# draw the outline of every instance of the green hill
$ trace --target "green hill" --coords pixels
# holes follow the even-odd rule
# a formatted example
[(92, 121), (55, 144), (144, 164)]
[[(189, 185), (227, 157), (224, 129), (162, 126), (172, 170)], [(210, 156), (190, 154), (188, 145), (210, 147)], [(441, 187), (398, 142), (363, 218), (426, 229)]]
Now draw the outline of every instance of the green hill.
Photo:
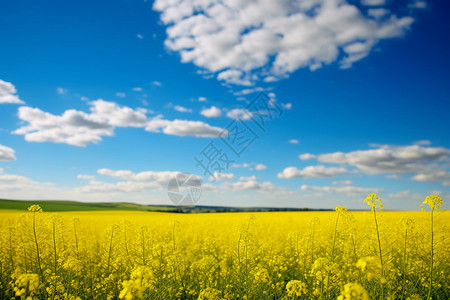
[[(87, 203), (74, 201), (52, 200), (14, 200), (0, 199), (0, 209), (20, 210), (25, 211), (30, 206), (37, 203), (46, 212), (80, 211), (97, 211), (114, 210), (137, 211), (165, 212), (182, 213), (206, 213), (229, 212), (257, 212), (280, 211), (307, 211), (312, 209), (304, 208), (284, 208), (262, 207), (236, 207), (214, 206), (184, 206), (162, 205), (144, 205), (124, 202), (116, 203), (102, 203), (98, 202), (94, 203)], [(322, 211), (327, 209), (318, 209)]]

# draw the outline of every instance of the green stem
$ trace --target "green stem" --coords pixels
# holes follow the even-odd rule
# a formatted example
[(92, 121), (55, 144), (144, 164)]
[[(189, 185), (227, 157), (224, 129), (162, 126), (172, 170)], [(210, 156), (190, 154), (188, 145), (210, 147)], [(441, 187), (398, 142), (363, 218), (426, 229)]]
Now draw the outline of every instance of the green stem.
[(42, 281), (44, 281), (44, 277), (43, 272), (41, 266), (40, 256), (39, 245), (37, 239), (36, 226), (36, 222), (35, 218), (36, 212), (33, 212), (33, 229), (34, 239), (36, 247), (37, 259), (38, 266), (40, 273)]
[(434, 224), (433, 213), (434, 209), (432, 209), (431, 212), (431, 256), (430, 273), (430, 277), (429, 290), (427, 299), (431, 299), (432, 288), (433, 278), (433, 273), (434, 255)]

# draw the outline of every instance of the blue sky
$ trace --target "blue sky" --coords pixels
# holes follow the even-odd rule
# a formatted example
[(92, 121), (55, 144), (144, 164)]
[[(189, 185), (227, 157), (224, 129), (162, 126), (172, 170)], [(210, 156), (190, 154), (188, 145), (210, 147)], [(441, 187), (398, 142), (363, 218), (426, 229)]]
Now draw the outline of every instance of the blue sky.
[[(331, 208), (341, 204), (350, 208), (365, 208), (362, 202), (368, 193), (377, 192), (384, 200), (386, 209), (419, 209), (418, 205), (428, 194), (437, 193), (445, 200), (450, 197), (449, 70), (448, 4), (444, 1), (330, 0), (293, 1), (167, 1), (12, 1), (6, 0), (0, 13), (0, 197), (16, 199), (60, 199), (90, 201), (124, 201), (148, 204), (171, 204), (166, 191), (167, 184), (179, 171), (203, 177), (203, 193), (197, 205), (276, 206)], [(251, 126), (258, 112), (244, 109), (261, 91), (268, 95), (271, 105), (282, 109), (284, 114), (266, 123), (265, 129), (250, 146), (213, 180), (197, 166), (194, 160), (210, 142), (220, 143), (220, 133), (234, 120)]]

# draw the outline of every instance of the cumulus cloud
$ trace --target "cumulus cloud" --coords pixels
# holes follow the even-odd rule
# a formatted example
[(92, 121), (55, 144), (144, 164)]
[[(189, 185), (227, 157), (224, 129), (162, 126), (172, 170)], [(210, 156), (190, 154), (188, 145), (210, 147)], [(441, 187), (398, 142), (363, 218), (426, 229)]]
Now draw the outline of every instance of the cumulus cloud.
[(250, 165), (248, 163), (244, 163), (242, 164), (232, 164), (232, 167), (235, 168), (248, 168)]
[(381, 145), (376, 149), (362, 150), (345, 153), (343, 152), (337, 152), (318, 155), (317, 160), (324, 163), (346, 164), (353, 166), (370, 175), (388, 173), (396, 173), (400, 174), (415, 173), (419, 173), (429, 171), (435, 167), (434, 163), (450, 160), (450, 149), (439, 147), (427, 147), (419, 145), (403, 146)]
[(307, 160), (315, 158), (316, 156), (312, 154), (308, 153), (305, 153), (300, 155), (299, 154), (299, 158), (302, 160)]
[(225, 134), (224, 130), (218, 127), (214, 127), (206, 123), (199, 121), (177, 120), (179, 119), (171, 120), (166, 120), (161, 117), (163, 116), (158, 116), (148, 121), (146, 128), (147, 131), (156, 132), (162, 132), (166, 134), (180, 136), (210, 137), (218, 137)]
[(253, 177), (241, 177), (239, 181), (231, 183), (225, 182), (220, 186), (222, 189), (234, 191), (245, 191), (252, 190), (260, 192), (269, 192), (286, 193), (290, 192), (288, 190), (282, 187), (276, 185), (269, 181), (260, 183), (256, 177), (252, 176)]
[(200, 114), (204, 116), (209, 118), (218, 117), (222, 115), (222, 111), (218, 108), (216, 106), (212, 106), (212, 107), (201, 110)]
[(295, 167), (289, 167), (285, 168), (282, 172), (278, 174), (278, 178), (284, 179), (299, 178), (325, 178), (334, 177), (341, 174), (348, 173), (347, 169), (340, 167), (328, 167), (321, 165), (317, 165), (315, 166), (308, 166), (301, 170)]
[(192, 113), (192, 109), (186, 108), (182, 106), (178, 105), (176, 105), (174, 106), (174, 110), (175, 110), (179, 112), (188, 113)]
[[(89, 184), (78, 188), (77, 190), (84, 193), (95, 192), (109, 192), (113, 191), (128, 192), (140, 192), (151, 189), (166, 189), (169, 181), (183, 173), (176, 171), (145, 171), (137, 173), (127, 170), (113, 170), (105, 168), (96, 171), (100, 175), (110, 177), (122, 180), (114, 183), (94, 180), (84, 175), (82, 179), (90, 179)], [(197, 180), (201, 183), (201, 177), (193, 175), (193, 179)]]
[(255, 170), (266, 170), (267, 168), (267, 166), (263, 164), (258, 164), (255, 166)]
[(16, 95), (17, 91), (15, 87), (12, 83), (4, 81), (0, 79), (0, 104), (8, 103), (9, 104), (24, 104), (24, 101), (21, 100), (18, 95)]
[(209, 180), (212, 181), (218, 181), (233, 180), (234, 178), (234, 174), (230, 173), (226, 173), (214, 172), (213, 176), (210, 176)]
[(15, 151), (11, 148), (0, 144), (0, 161), (12, 161), (16, 160), (15, 153)]
[(381, 193), (385, 190), (377, 188), (370, 188), (351, 186), (338, 186), (340, 187), (332, 186), (316, 186), (302, 185), (301, 188), (302, 191), (313, 191), (318, 192), (335, 193), (339, 193), (344, 194), (348, 196), (365, 196), (369, 193)]
[(121, 106), (116, 103), (100, 99), (95, 101), (89, 102), (90, 108), (90, 113), (74, 110), (73, 109), (64, 111), (61, 115), (54, 115), (36, 108), (24, 106), (20, 107), (18, 111), (18, 118), (28, 123), (12, 132), (15, 134), (24, 135), (26, 140), (32, 142), (45, 142), (64, 143), (76, 146), (85, 146), (90, 143), (98, 143), (106, 136), (114, 136), (114, 127), (133, 127), (144, 128), (148, 131), (159, 132), (172, 135), (183, 136), (210, 137), (218, 137), (223, 129), (198, 121), (178, 120), (164, 120), (161, 115), (149, 120), (146, 114), (148, 110), (140, 108), (135, 109), (125, 106)]
[[(191, 62), (208, 72), (217, 74), (217, 78), (233, 84), (248, 86), (261, 79), (267, 82), (272, 82), (286, 77), (297, 69), (307, 67), (314, 70), (338, 60), (345, 68), (367, 56), (378, 42), (383, 39), (399, 37), (405, 33), (414, 20), (409, 16), (397, 16), (389, 11), (384, 18), (375, 17), (364, 10), (346, 0), (312, 0), (304, 1), (298, 0), (276, 1), (254, 0), (245, 1), (191, 0), (186, 1), (176, 0), (172, 1), (156, 0), (153, 6), (154, 10), (161, 12), (161, 20), (167, 27), (167, 37), (165, 44), (168, 49), (179, 52), (182, 63)], [(384, 0), (363, 0), (364, 4), (372, 6), (384, 4)]]
[(226, 116), (229, 118), (239, 120), (237, 119), (244, 120), (249, 120), (253, 115), (254, 114), (246, 109), (236, 108), (238, 109), (233, 109), (227, 112)]

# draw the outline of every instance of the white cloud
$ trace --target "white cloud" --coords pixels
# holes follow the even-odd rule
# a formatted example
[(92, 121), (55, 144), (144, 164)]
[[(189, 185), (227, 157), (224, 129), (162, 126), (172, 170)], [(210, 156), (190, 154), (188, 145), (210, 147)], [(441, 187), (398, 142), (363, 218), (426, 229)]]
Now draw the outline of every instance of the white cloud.
[(319, 192), (336, 193), (340, 193), (344, 194), (348, 196), (364, 196), (368, 194), (369, 193), (380, 193), (384, 191), (383, 189), (375, 188), (368, 188), (352, 186), (344, 186), (340, 187), (332, 186), (316, 186), (302, 185), (301, 188), (302, 191), (312, 191)]
[(144, 38), (142, 34), (137, 34), (137, 38), (139, 39), (143, 39)]
[(427, 2), (419, 0), (415, 0), (417, 1), (413, 1), (410, 5), (410, 7), (418, 9), (422, 9), (427, 7)]
[(7, 104), (5, 103), (14, 104), (24, 104), (25, 102), (20, 99), (18, 95), (16, 95), (17, 91), (15, 87), (12, 83), (4, 81), (0, 79), (0, 104)]
[(341, 174), (348, 173), (347, 169), (339, 167), (328, 167), (321, 165), (317, 165), (315, 166), (310, 166), (306, 167), (302, 170), (300, 170), (295, 167), (289, 167), (285, 168), (282, 172), (278, 174), (278, 178), (284, 179), (299, 178), (297, 177), (304, 178), (325, 178), (334, 177)]
[(288, 110), (292, 109), (292, 103), (282, 103), (281, 105), (284, 109)]
[(88, 180), (95, 180), (95, 177), (90, 175), (79, 174), (78, 176), (77, 174), (77, 178), (79, 179)]
[(337, 152), (318, 155), (317, 158), (318, 162), (341, 164), (346, 164), (353, 166), (370, 175), (389, 173), (399, 174), (420, 173), (437, 168), (433, 164), (450, 160), (450, 149), (439, 147), (426, 147), (418, 145), (403, 146), (382, 145), (375, 149), (355, 151), (346, 153), (342, 152)]
[(243, 96), (248, 95), (253, 93), (262, 92), (270, 90), (269, 88), (255, 87), (256, 88), (251, 88), (243, 89), (239, 91), (234, 92), (233, 94), (236, 96)]
[(267, 166), (263, 164), (258, 164), (255, 166), (255, 170), (266, 170), (267, 168)]
[(293, 144), (299, 144), (299, 141), (296, 139), (292, 139), (288, 141), (288, 143)]
[(212, 106), (212, 107), (201, 110), (200, 114), (204, 116), (209, 118), (218, 117), (222, 115), (222, 111), (218, 108), (216, 106)]
[(253, 115), (254, 114), (246, 109), (233, 109), (229, 111), (228, 111), (226, 115), (228, 118), (235, 119), (246, 120), (250, 119)]
[(221, 128), (211, 126), (205, 123), (199, 121), (177, 120), (164, 120), (161, 115), (149, 120), (146, 115), (147, 110), (140, 108), (135, 109), (125, 106), (121, 106), (116, 103), (100, 99), (88, 103), (90, 106), (90, 113), (74, 110), (73, 109), (64, 111), (61, 115), (54, 115), (36, 108), (24, 106), (20, 107), (18, 113), (19, 119), (28, 123), (13, 132), (15, 134), (24, 135), (26, 140), (32, 142), (47, 142), (64, 143), (76, 146), (85, 146), (89, 143), (97, 143), (101, 141), (103, 136), (114, 136), (114, 127), (133, 127), (144, 128), (148, 131), (157, 132), (162, 132), (166, 134), (182, 136), (217, 137), (222, 132)]
[(244, 163), (242, 164), (232, 164), (232, 167), (235, 168), (248, 168), (250, 165), (248, 163)]
[(333, 181), (332, 184), (335, 185), (351, 185), (354, 183), (350, 180), (343, 180), (341, 181)]
[(157, 132), (162, 132), (166, 134), (180, 136), (210, 137), (218, 137), (224, 133), (223, 129), (218, 127), (214, 127), (210, 125), (200, 121), (196, 121), (180, 120), (176, 119), (172, 121), (166, 120), (161, 117), (162, 116), (157, 116), (149, 121), (146, 127), (146, 131)]
[(11, 148), (0, 144), (0, 161), (12, 161), (16, 160), (15, 153), (15, 151)]
[[(135, 192), (143, 191), (149, 189), (165, 189), (170, 180), (182, 172), (174, 171), (146, 171), (135, 173), (129, 170), (113, 170), (104, 168), (106, 169), (100, 169), (96, 172), (101, 175), (120, 179), (125, 181), (113, 183), (93, 180), (90, 180), (89, 185), (77, 189), (78, 191), (86, 193), (87, 192), (108, 192), (112, 191)], [(199, 181), (201, 181), (201, 177), (195, 176)]]
[(390, 193), (388, 196), (389, 198), (407, 200), (415, 200), (417, 201), (424, 200), (426, 196), (424, 195), (419, 194), (415, 193), (414, 194), (409, 190), (406, 190), (395, 193)]
[(417, 174), (411, 178), (412, 180), (420, 182), (440, 182), (445, 186), (450, 186), (450, 172), (448, 172), (444, 170), (430, 170), (429, 172), (425, 173), (421, 173)]
[(142, 87), (133, 87), (132, 90), (137, 92), (141, 92), (143, 90)]
[(209, 180), (212, 181), (218, 181), (233, 180), (234, 178), (234, 174), (230, 173), (226, 173), (214, 172), (214, 176), (210, 176)]
[(57, 87), (56, 90), (57, 94), (64, 95), (62, 94), (67, 94), (68, 92), (69, 91), (65, 88), (61, 87)]
[(118, 92), (115, 94), (117, 97), (124, 98), (126, 97), (126, 94), (122, 92)]
[(385, 16), (389, 14), (390, 12), (390, 11), (384, 8), (373, 8), (368, 10), (368, 15), (369, 15), (375, 18), (380, 18)]
[(198, 101), (201, 102), (207, 102), (207, 98), (205, 97), (198, 97)]
[(302, 160), (307, 160), (311, 159), (316, 158), (316, 155), (314, 155), (309, 153), (306, 153), (299, 155), (299, 158)]
[(152, 81), (151, 84), (155, 86), (162, 86), (162, 83), (158, 81)]
[(414, 143), (414, 144), (419, 145), (430, 145), (432, 144), (431, 141), (427, 140), (419, 140), (415, 142)]
[(244, 191), (253, 190), (264, 193), (266, 192), (285, 193), (290, 193), (287, 189), (276, 185), (270, 182), (264, 182), (260, 183), (256, 177), (252, 176), (253, 177), (241, 177), (239, 181), (231, 183), (225, 182), (220, 186), (222, 189), (234, 191)]
[(175, 105), (174, 107), (174, 111), (175, 109), (176, 111), (186, 113), (186, 112), (188, 113), (192, 113), (192, 109), (190, 109), (183, 107), (179, 105)]
[(386, 0), (362, 0), (361, 3), (362, 5), (371, 6), (379, 6), (384, 5), (386, 4)]
[[(284, 78), (299, 68), (309, 68), (313, 70), (339, 60), (343, 67), (349, 67), (354, 62), (367, 56), (378, 42), (383, 39), (398, 37), (404, 34), (414, 20), (408, 16), (398, 17), (390, 12), (383, 18), (374, 18), (356, 6), (344, 0), (314, 0), (302, 1), (298, 0), (276, 1), (257, 0), (239, 1), (198, 0), (174, 1), (156, 0), (153, 6), (154, 10), (161, 12), (161, 20), (167, 27), (167, 37), (165, 44), (169, 49), (179, 52), (182, 62), (191, 62), (208, 72), (217, 74), (217, 78), (229, 83), (247, 86), (260, 79), (271, 82)], [(360, 52), (346, 52), (353, 43), (364, 44)], [(362, 0), (368, 5), (380, 5), (385, 0)]]

